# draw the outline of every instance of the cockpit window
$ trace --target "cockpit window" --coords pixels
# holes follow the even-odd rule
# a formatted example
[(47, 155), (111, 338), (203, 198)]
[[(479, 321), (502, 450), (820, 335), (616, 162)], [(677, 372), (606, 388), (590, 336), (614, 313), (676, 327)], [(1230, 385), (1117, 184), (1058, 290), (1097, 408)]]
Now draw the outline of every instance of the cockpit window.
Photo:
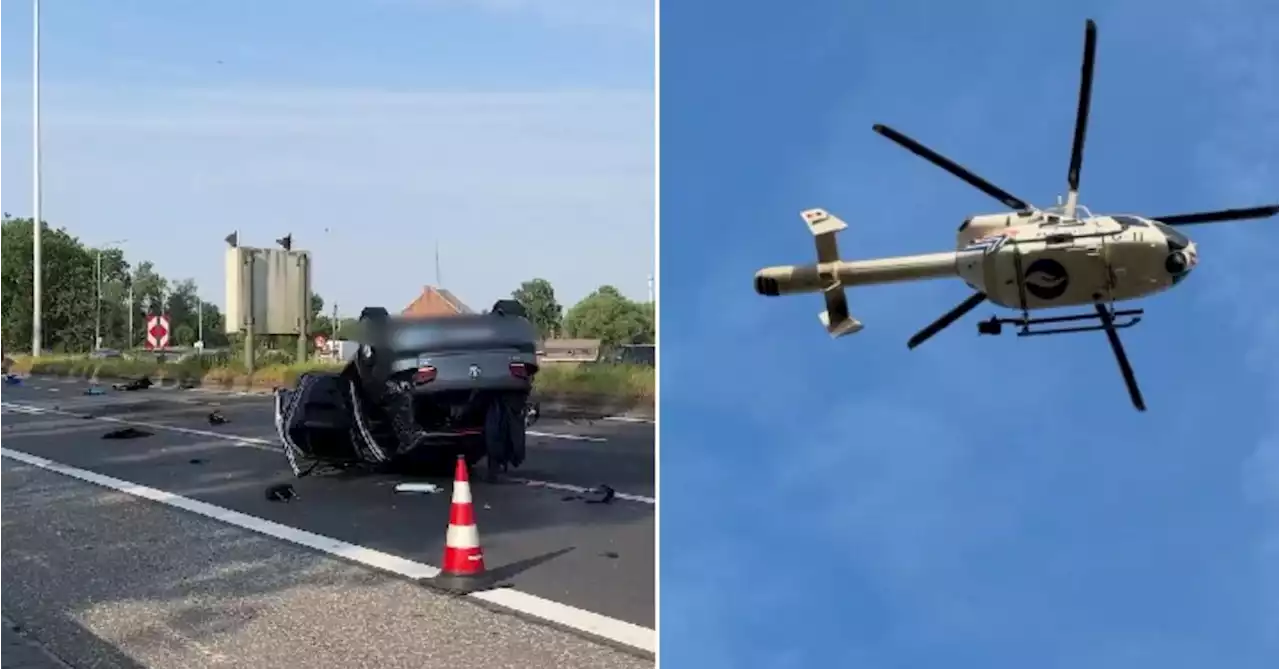
[(1173, 227), (1158, 221), (1153, 221), (1154, 225), (1165, 235), (1169, 243), (1171, 249), (1177, 250), (1186, 248), (1190, 243), (1189, 238), (1179, 232)]
[(1139, 218), (1131, 216), (1113, 216), (1111, 217), (1122, 225), (1138, 227), (1147, 227), (1149, 223)]

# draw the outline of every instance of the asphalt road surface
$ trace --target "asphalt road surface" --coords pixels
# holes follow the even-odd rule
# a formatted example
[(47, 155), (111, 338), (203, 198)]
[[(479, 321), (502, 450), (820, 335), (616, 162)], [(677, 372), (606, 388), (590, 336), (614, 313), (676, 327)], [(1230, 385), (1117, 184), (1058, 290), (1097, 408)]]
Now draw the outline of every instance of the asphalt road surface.
[[(434, 495), (397, 495), (392, 488), (404, 477), (323, 475), (294, 480), (276, 443), (269, 398), (157, 389), (85, 397), (85, 383), (30, 378), (3, 391), (3, 615), (72, 666), (332, 666), (613, 667), (652, 666), (640, 656), (654, 644), (654, 481), (652, 424), (617, 421), (542, 421), (533, 428), (528, 460), (513, 483), (471, 483), (487, 567), (512, 587), (465, 598), (447, 598), (412, 582), (412, 576), (430, 576), (441, 557), (449, 503), (449, 480), (435, 480), (445, 491)], [(604, 482), (621, 493), (613, 504), (588, 504), (568, 496)], [(293, 482), (299, 498), (289, 503), (267, 501), (264, 488), (278, 482)], [(139, 425), (153, 435), (133, 440), (102, 440), (102, 434), (123, 424)], [(210, 426), (205, 415), (216, 406), (231, 422)]]

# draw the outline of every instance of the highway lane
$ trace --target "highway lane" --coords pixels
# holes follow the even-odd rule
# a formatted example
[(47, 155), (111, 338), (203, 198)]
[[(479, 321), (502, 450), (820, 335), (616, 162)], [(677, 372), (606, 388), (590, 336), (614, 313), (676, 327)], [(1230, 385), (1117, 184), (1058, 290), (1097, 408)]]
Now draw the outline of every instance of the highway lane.
[[(294, 481), (275, 445), (269, 399), (187, 391), (152, 390), (92, 397), (81, 394), (85, 384), (31, 378), (22, 385), (4, 387), (3, 446), (14, 450), (146, 486), (431, 565), (439, 564), (449, 503), (447, 479), (438, 481), (447, 491), (438, 495), (396, 495), (391, 489), (403, 477), (326, 475)], [(488, 565), (520, 591), (645, 627), (654, 626), (654, 576), (653, 425), (616, 421), (572, 422), (547, 420), (536, 425), (527, 464), (514, 474), (539, 482), (570, 488), (608, 484), (631, 496), (608, 506), (565, 500), (568, 491), (511, 483), (490, 486), (473, 482), (477, 517)], [(115, 426), (106, 419), (145, 423), (155, 434), (145, 439), (102, 441), (101, 434)], [(267, 501), (262, 492), (268, 484), (293, 481), (300, 499), (288, 504)], [(204, 416), (216, 405), (232, 422), (211, 427)], [(64, 413), (97, 415), (96, 421)]]
[(412, 583), (253, 532), (7, 459), (3, 459), (3, 609), (5, 618), (67, 665), (23, 645), (6, 629), (4, 666), (16, 669), (54, 669), (58, 667), (129, 669), (185, 669), (330, 667), (519, 669), (540, 667), (644, 669), (654, 663), (565, 632), (482, 608), (469, 600), (440, 595)]

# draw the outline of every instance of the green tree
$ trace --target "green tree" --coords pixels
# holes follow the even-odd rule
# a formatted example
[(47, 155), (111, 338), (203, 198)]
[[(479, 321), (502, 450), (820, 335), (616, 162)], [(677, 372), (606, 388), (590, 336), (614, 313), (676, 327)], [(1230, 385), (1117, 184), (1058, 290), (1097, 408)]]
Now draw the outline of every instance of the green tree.
[(201, 306), (197, 288), (194, 280), (186, 279), (175, 283), (171, 292), (167, 295), (165, 310), (169, 317), (171, 333), (170, 346), (192, 346), (198, 338), (200, 317), (199, 310)]
[(562, 306), (556, 301), (554, 289), (548, 280), (536, 278), (522, 283), (518, 289), (512, 292), (512, 297), (524, 307), (530, 320), (537, 329), (541, 338), (546, 339), (556, 337), (562, 329)]
[[(47, 222), (42, 222), (42, 335), (44, 348), (57, 351), (87, 351), (92, 347), (94, 327), (96, 257), (64, 229), (51, 229)], [(6, 214), (3, 219), (0, 243), (4, 250), (0, 263), (0, 299), (3, 303), (3, 321), (0, 325), (4, 347), (8, 350), (29, 350), (33, 319), (32, 287), (34, 283), (32, 249), (33, 223), (31, 219), (13, 218)]]
[(653, 342), (653, 328), (652, 310), (628, 299), (613, 287), (607, 285), (601, 287), (571, 308), (564, 317), (564, 330), (569, 337), (599, 339), (604, 347), (609, 348), (627, 344), (645, 344)]
[[(42, 242), (43, 286), (43, 337), (46, 350), (81, 352), (92, 349), (95, 325), (100, 320), (104, 347), (121, 348), (143, 345), (146, 314), (166, 311), (170, 317), (173, 345), (191, 345), (197, 337), (202, 310), (206, 346), (229, 346), (228, 337), (222, 332), (223, 318), (217, 305), (201, 301), (194, 281), (186, 280), (172, 284), (156, 272), (152, 263), (144, 261), (132, 267), (120, 249), (90, 249), (63, 229), (54, 230), (45, 222)], [(29, 348), (32, 316), (32, 221), (3, 215), (3, 256), (0, 260), (0, 306), (3, 310), (3, 342), (6, 350), (21, 351)], [(133, 293), (133, 333), (128, 333), (130, 286)]]
[(324, 299), (318, 294), (312, 293), (310, 300), (310, 311), (309, 330), (312, 337), (316, 335), (323, 335), (331, 338), (333, 330), (333, 323), (331, 318), (323, 313), (325, 305)]

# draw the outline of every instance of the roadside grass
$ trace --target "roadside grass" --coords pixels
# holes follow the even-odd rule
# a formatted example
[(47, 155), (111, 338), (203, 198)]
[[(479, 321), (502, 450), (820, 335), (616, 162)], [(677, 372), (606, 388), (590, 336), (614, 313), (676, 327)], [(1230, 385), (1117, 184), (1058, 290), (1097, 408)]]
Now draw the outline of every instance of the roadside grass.
[[(15, 356), (10, 371), (21, 374), (31, 374), (91, 379), (106, 379), (148, 376), (154, 381), (193, 382), (202, 386), (229, 389), (268, 389), (279, 386), (291, 387), (301, 374), (312, 371), (341, 371), (342, 364), (314, 361), (298, 364), (268, 364), (249, 374), (240, 359), (190, 357), (178, 362), (158, 362), (154, 360), (117, 358), (93, 359), (84, 356), (49, 355), (38, 358)], [(539, 393), (583, 397), (599, 397), (636, 401), (652, 401), (655, 396), (656, 371), (650, 367), (626, 365), (573, 365), (543, 364), (535, 378), (535, 387)]]

